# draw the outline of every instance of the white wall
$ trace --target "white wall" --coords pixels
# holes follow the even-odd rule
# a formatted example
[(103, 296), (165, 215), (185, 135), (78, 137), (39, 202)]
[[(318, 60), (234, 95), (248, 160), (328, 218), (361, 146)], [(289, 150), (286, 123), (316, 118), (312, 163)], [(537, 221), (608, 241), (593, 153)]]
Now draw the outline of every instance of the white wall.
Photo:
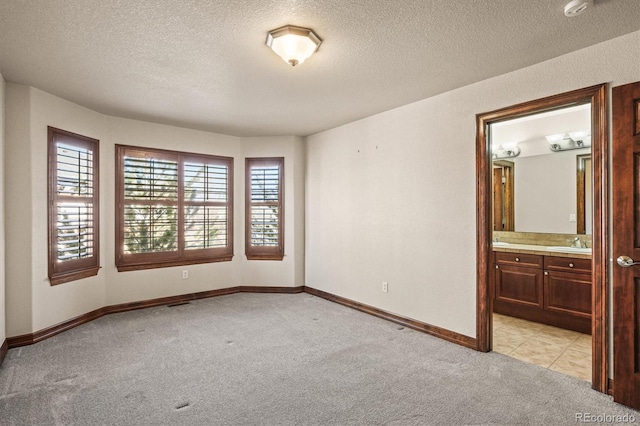
[[(24, 268), (31, 268), (32, 306), (33, 330), (39, 330), (104, 306), (106, 281), (103, 270), (96, 276), (51, 287), (48, 278), (48, 244), (47, 165), (48, 161), (47, 146), (48, 142), (47, 125), (102, 140), (106, 137), (106, 124), (104, 116), (88, 109), (66, 101), (36, 89), (30, 89), (30, 163), (20, 174), (30, 173), (31, 185), (28, 192), (18, 195), (24, 198), (31, 197), (31, 225), (30, 255), (19, 261), (25, 263)], [(16, 266), (11, 265), (13, 279), (11, 285), (24, 284), (21, 276), (15, 274)], [(101, 197), (100, 213), (101, 217), (109, 213), (104, 202), (105, 198), (103, 193)], [(101, 246), (100, 263), (104, 266), (107, 260), (107, 255)], [(104, 164), (104, 151), (106, 147), (101, 143), (99, 147), (101, 165)], [(108, 186), (103, 174), (100, 175), (100, 189)], [(17, 193), (7, 193), (9, 202), (15, 201)], [(101, 242), (107, 236), (102, 226), (100, 232)], [(9, 185), (8, 190), (14, 190)], [(14, 226), (9, 221), (8, 226)]]
[(31, 92), (30, 87), (6, 83), (5, 88), (5, 180), (4, 193), (5, 215), (5, 288), (6, 328), (7, 336), (13, 336), (33, 331), (32, 304), (31, 240), (32, 236), (31, 226), (32, 210), (31, 183), (32, 179), (30, 171), (31, 166), (30, 108)]
[[(107, 165), (102, 170), (107, 183), (102, 187), (107, 211), (102, 222), (107, 228), (107, 238), (105, 247), (108, 257), (104, 267), (108, 281), (106, 305), (122, 303), (134, 300), (143, 300), (175, 295), (236, 286), (240, 285), (240, 276), (237, 265), (242, 254), (242, 246), (237, 234), (238, 228), (241, 224), (238, 214), (243, 200), (239, 195), (239, 180), (242, 176), (241, 158), (242, 150), (239, 139), (234, 137), (187, 129), (113, 117), (107, 118), (109, 132), (103, 152), (104, 158), (102, 165)], [(115, 266), (114, 259), (115, 248), (114, 187), (115, 178), (114, 169), (116, 144), (131, 145), (234, 157), (234, 261), (207, 264), (124, 272), (118, 272)], [(189, 278), (183, 281), (181, 271), (185, 269), (189, 271)]]
[[(304, 160), (304, 138), (290, 136), (288, 137), (257, 137), (243, 138), (243, 156), (247, 158), (254, 157), (269, 157), (274, 150), (281, 152), (280, 156), (285, 156), (284, 185), (285, 194), (284, 205), (285, 239), (284, 243), (285, 255), (282, 261), (248, 261), (245, 256), (241, 256), (241, 279), (242, 285), (293, 286), (304, 286)], [(238, 165), (243, 175), (236, 180), (237, 184), (244, 188), (245, 183), (244, 162)], [(239, 243), (244, 249), (244, 225), (239, 230)], [(244, 194), (238, 208), (242, 209), (242, 218), (244, 224)]]
[[(476, 114), (543, 97), (605, 82), (617, 85), (640, 80), (640, 31), (504, 75), (458, 89), (308, 137), (306, 199), (306, 283), (310, 286), (469, 336), (475, 337), (476, 279), (476, 213), (475, 120)], [(381, 292), (381, 281), (389, 281), (389, 293)]]
[(1, 73), (0, 76), (0, 347), (6, 339), (5, 312), (5, 242), (4, 219), (4, 157), (4, 131), (5, 127), (4, 123), (5, 111), (5, 82)]
[[(304, 170), (303, 140), (293, 137), (241, 138), (102, 115), (37, 89), (7, 82), (7, 180), (6, 184), (7, 236), (11, 249), (7, 251), (7, 336), (14, 336), (40, 330), (101, 307), (116, 304), (243, 285), (262, 286), (294, 286), (303, 284), (303, 277), (300, 273), (304, 260), (304, 246), (297, 233), (303, 233), (304, 217), (298, 213), (304, 209), (304, 182), (300, 177)], [(117, 273), (115, 266), (115, 229), (114, 156), (116, 143), (234, 157), (234, 259), (230, 262), (225, 262)], [(97, 276), (53, 286), (49, 284), (47, 273), (47, 129), (49, 125), (91, 137), (100, 140), (100, 212), (101, 270)], [(286, 224), (285, 245), (286, 254), (284, 262), (247, 261), (244, 255), (244, 156), (285, 156), (285, 212)], [(182, 280), (182, 269), (189, 270), (189, 279)]]

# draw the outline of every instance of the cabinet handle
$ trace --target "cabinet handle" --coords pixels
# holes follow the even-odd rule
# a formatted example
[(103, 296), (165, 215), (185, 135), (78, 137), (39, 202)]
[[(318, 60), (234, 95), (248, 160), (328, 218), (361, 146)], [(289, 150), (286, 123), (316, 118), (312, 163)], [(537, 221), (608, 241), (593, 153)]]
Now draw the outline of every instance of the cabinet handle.
[(548, 270), (547, 272), (546, 270), (544, 273), (545, 276), (548, 276), (549, 274)]
[(519, 262), (520, 260), (519, 256), (518, 258), (517, 256), (515, 259), (516, 262)]
[(569, 267), (573, 268), (574, 266), (574, 264), (573, 263), (569, 263)]
[(499, 266), (497, 265), (494, 266), (496, 267), (494, 268), (499, 269)]

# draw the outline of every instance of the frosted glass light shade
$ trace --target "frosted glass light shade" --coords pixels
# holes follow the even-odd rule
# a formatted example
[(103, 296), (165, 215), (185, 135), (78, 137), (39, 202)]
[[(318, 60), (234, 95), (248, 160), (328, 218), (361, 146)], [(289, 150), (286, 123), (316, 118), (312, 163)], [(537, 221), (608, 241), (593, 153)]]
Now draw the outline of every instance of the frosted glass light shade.
[(549, 135), (545, 136), (545, 137), (547, 141), (550, 145), (556, 144), (560, 142), (565, 138), (565, 134), (564, 133), (560, 133), (558, 134)]
[(588, 135), (589, 137), (589, 132), (588, 130), (584, 130), (582, 131), (577, 131), (569, 132), (569, 137), (574, 141), (580, 141), (584, 140)]
[(269, 32), (267, 37), (266, 44), (268, 46), (286, 62), (293, 66), (303, 63), (307, 59), (317, 50), (322, 41), (311, 29), (301, 27), (289, 26), (285, 26)]

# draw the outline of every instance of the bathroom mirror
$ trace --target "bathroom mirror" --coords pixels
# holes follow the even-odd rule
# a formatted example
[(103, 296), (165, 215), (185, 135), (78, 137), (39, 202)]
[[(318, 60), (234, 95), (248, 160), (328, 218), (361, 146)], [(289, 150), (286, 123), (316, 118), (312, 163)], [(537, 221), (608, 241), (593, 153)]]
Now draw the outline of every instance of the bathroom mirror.
[(493, 185), (494, 199), (493, 212), (494, 230), (524, 232), (566, 234), (591, 234), (591, 165), (590, 161), (591, 147), (591, 104), (584, 104), (530, 115), (490, 124), (489, 134), (493, 156)]

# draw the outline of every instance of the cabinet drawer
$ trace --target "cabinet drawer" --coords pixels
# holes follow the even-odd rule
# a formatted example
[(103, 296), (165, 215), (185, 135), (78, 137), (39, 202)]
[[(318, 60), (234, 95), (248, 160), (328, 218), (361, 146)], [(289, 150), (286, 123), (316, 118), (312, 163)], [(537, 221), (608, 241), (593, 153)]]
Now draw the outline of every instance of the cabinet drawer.
[(501, 265), (506, 265), (519, 266), (533, 268), (542, 268), (543, 264), (543, 256), (530, 254), (526, 254), (503, 252), (496, 252), (496, 264)]
[(556, 271), (561, 271), (583, 273), (591, 273), (591, 259), (582, 259), (563, 257), (545, 256), (544, 267), (545, 270)]

